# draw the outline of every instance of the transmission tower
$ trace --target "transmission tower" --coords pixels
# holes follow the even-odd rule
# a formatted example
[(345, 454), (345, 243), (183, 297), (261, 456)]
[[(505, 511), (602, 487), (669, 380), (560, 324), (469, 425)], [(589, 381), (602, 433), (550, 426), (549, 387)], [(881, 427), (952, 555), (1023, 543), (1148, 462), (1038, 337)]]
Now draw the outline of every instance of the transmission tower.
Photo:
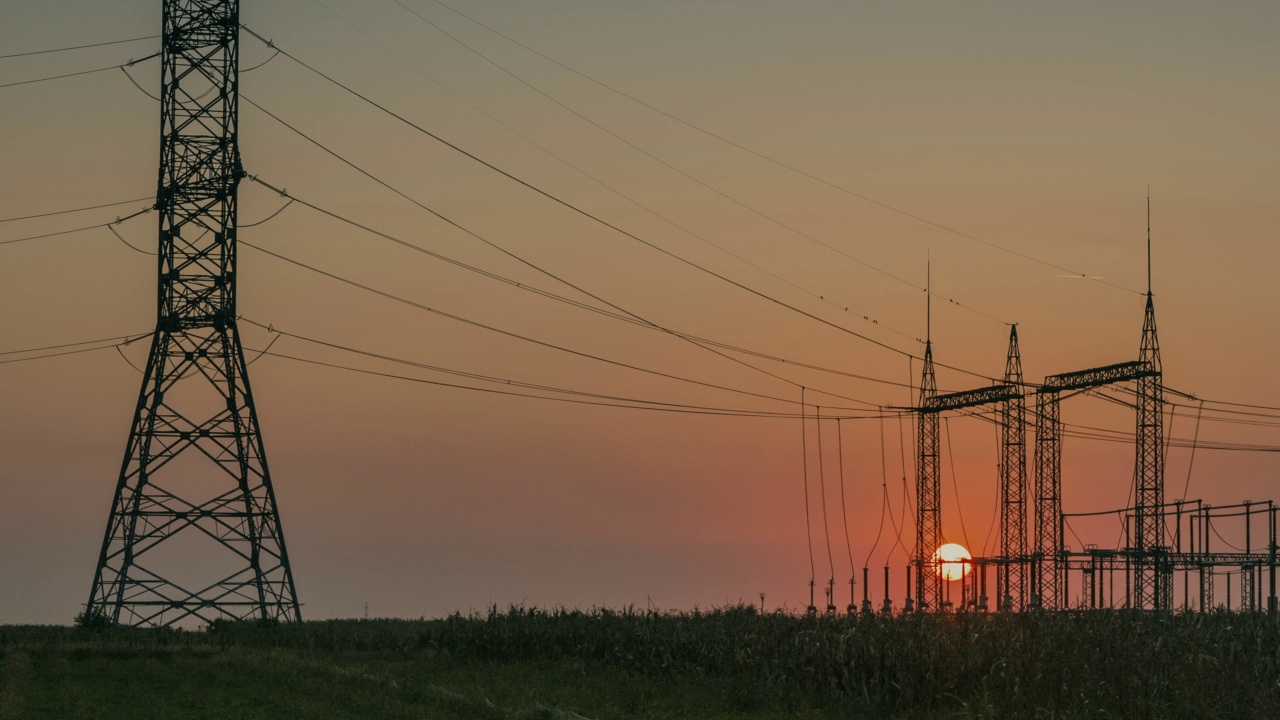
[(1015, 324), (1011, 329), (1003, 382), (1020, 390), (1000, 404), (1001, 438), (1000, 481), (1001, 492), (1001, 556), (1004, 560), (998, 570), (1002, 576), (998, 584), (1005, 595), (997, 600), (1002, 609), (1022, 608), (1026, 601), (1026, 573), (1027, 535), (1026, 472), (1027, 468), (1026, 445), (1026, 417), (1025, 396), (1021, 390), (1023, 386), (1023, 374), (1017, 328)]
[(918, 407), (919, 441), (917, 476), (916, 605), (919, 610), (939, 610), (943, 599), (941, 577), (932, 561), (932, 555), (942, 544), (940, 512), (941, 502), (939, 412), (930, 408), (937, 393), (936, 378), (931, 345), (931, 300), (927, 300), (927, 332)]
[(1135, 459), (1136, 494), (1135, 503), (1135, 536), (1138, 559), (1135, 568), (1136, 604), (1139, 609), (1169, 609), (1172, 599), (1172, 577), (1161, 557), (1168, 552), (1164, 542), (1164, 457), (1162, 369), (1151, 288), (1150, 198), (1147, 202), (1147, 245), (1148, 287), (1139, 360), (1148, 372), (1137, 380), (1137, 445)]
[(1035, 553), (1033, 575), (1032, 606), (1053, 609), (1058, 606), (1062, 574), (1059, 570), (1060, 556), (1064, 542), (1062, 534), (1062, 489), (1061, 466), (1062, 430), (1059, 391), (1050, 387), (1041, 387), (1036, 394), (1035, 479)]
[(238, 149), (239, 0), (163, 0), (160, 172), (156, 208), (160, 213), (157, 323), (85, 616), (123, 625), (154, 626), (220, 619), (299, 622), (300, 613), (236, 322), (236, 259), (237, 187), (244, 175)]

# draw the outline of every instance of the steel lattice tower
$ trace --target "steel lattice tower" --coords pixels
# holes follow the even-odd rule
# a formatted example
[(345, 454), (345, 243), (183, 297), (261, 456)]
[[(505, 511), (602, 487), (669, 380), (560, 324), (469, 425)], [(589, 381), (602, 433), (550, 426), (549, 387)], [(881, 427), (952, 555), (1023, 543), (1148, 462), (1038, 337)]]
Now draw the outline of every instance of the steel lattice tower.
[(182, 621), (223, 619), (298, 622), (300, 613), (236, 322), (236, 265), (237, 187), (244, 175), (238, 149), (239, 0), (163, 0), (160, 172), (156, 207), (160, 214), (157, 323), (85, 616), (125, 625), (163, 626)]
[(1035, 478), (1036, 486), (1034, 535), (1035, 545), (1033, 603), (1043, 608), (1052, 609), (1057, 607), (1060, 599), (1061, 575), (1059, 568), (1059, 556), (1063, 546), (1061, 519), (1062, 505), (1061, 486), (1061, 463), (1062, 433), (1059, 392), (1042, 387), (1036, 394)]
[(1001, 499), (1001, 555), (1005, 560), (998, 570), (1001, 574), (999, 585), (1005, 596), (998, 599), (999, 607), (1008, 609), (1021, 608), (1026, 603), (1027, 507), (1026, 501), (1027, 467), (1026, 444), (1026, 416), (1025, 397), (1021, 390), (1023, 386), (1023, 375), (1017, 329), (1016, 324), (1011, 328), (1005, 372), (1003, 379), (1004, 383), (1018, 388), (1019, 392), (1002, 402), (999, 407), (1001, 430), (1000, 486)]
[(942, 609), (942, 579), (932, 563), (932, 554), (942, 545), (941, 518), (941, 491), (939, 413), (929, 408), (937, 394), (936, 377), (931, 344), (931, 298), (927, 310), (927, 332), (918, 404), (919, 442), (917, 478), (916, 607), (921, 611)]
[(1164, 457), (1162, 369), (1151, 288), (1150, 202), (1148, 198), (1147, 246), (1148, 285), (1139, 360), (1150, 372), (1137, 380), (1137, 445), (1135, 459), (1136, 496), (1135, 501), (1135, 542), (1138, 555), (1135, 571), (1136, 606), (1141, 609), (1167, 609), (1171, 606), (1172, 578), (1160, 556), (1168, 551), (1164, 543)]

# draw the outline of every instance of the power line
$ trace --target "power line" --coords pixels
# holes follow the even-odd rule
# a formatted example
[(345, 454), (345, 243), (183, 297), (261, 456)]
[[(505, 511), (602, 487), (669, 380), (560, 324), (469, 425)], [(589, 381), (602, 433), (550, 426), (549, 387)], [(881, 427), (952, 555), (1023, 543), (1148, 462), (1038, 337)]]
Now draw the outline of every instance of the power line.
[(161, 54), (158, 52), (137, 60), (131, 60), (125, 63), (93, 69), (15, 82), (0, 85), (0, 89), (40, 83), (50, 81), (94, 74), (128, 67), (157, 57)]
[[(902, 385), (897, 382), (849, 372), (779, 356), (711, 339), (694, 334), (668, 328), (660, 328), (629, 316), (575, 300), (504, 276), (463, 262), (409, 242), (403, 239), (359, 222), (332, 210), (296, 196), (255, 175), (248, 175), (248, 179), (261, 185), (302, 206), (367, 233), (440, 261), (524, 291), (635, 326), (667, 333), (726, 350), (797, 367), (870, 382), (892, 385)], [(879, 405), (825, 391), (819, 392), (875, 407)], [(251, 227), (255, 225), (240, 225), (241, 228)]]
[(36, 240), (47, 239), (75, 234), (101, 228), (108, 228), (112, 226), (121, 224), (131, 219), (153, 211), (151, 206), (130, 215), (122, 217), (110, 222), (81, 227), (62, 231), (58, 231), (0, 241), (0, 246), (9, 245)]
[(759, 419), (793, 419), (794, 415), (723, 409), (713, 409), (703, 410), (645, 405), (632, 405), (592, 400), (537, 395), (437, 381), (371, 370), (283, 354), (275, 351), (263, 352), (266, 356), (289, 360), (306, 364), (390, 379), (394, 379), (422, 384), (513, 397), (518, 397), (581, 405), (684, 414)]
[(4, 55), (0, 55), (0, 60), (14, 58), (73, 51), (122, 44), (124, 44), (160, 38), (159, 34), (148, 36), (82, 45), (10, 54)]
[[(50, 351), (103, 343), (118, 343), (127, 345), (142, 337), (149, 335), (151, 333), (135, 333), (133, 334), (116, 336), (91, 340), (59, 344), (18, 350), (0, 351), (0, 356), (18, 355)], [(115, 345), (108, 345), (107, 348)]]
[[(790, 379), (725, 354), (715, 349), (651, 321), (572, 282), (515, 253), (503, 246), (473, 231), (414, 198), (318, 141), (248, 97), (240, 96), (243, 100), (313, 145), (388, 190), (460, 231), (545, 276), (622, 313), (645, 325), (690, 343), (703, 350), (795, 387), (800, 385)], [(834, 393), (819, 391), (825, 394), (856, 402), (872, 405), (857, 399)], [(392, 239), (406, 247), (426, 252), (416, 246)], [(284, 190), (259, 182), (287, 197)]]
[(580, 287), (516, 254), (486, 238), (468, 229), (382, 180), (309, 136), (252, 100), (244, 96), (244, 100), (298, 135), (335, 158), (418, 207), (489, 246), (552, 279), (634, 318), (641, 323), (675, 336), (697, 345), (703, 349), (736, 363), (796, 386), (798, 385), (786, 378), (759, 368), (739, 359), (730, 357), (673, 332)]
[[(535, 383), (445, 367), (409, 360), (282, 330), (272, 325), (264, 324), (242, 316), (238, 319), (275, 334), (276, 338), (287, 337), (320, 346), (387, 362), (469, 379), (538, 391), (549, 392), (593, 399), (685, 409), (748, 414), (763, 417), (787, 418), (796, 417), (794, 413), (786, 413), (684, 404), (606, 394)], [(270, 354), (269, 346), (262, 354)]]
[[(534, 85), (405, 5), (399, 0), (394, 1), (402, 7), (430, 26), (506, 74), (558, 106), (596, 128), (689, 180), (752, 213), (792, 233), (873, 271), (916, 290), (928, 292), (928, 290), (902, 277), (867, 262), (809, 234), (710, 184), (669, 162), (595, 121)], [(939, 299), (944, 299), (956, 306), (1001, 324), (1008, 325), (1004, 321), (948, 298), (938, 295)]]
[(441, 317), (517, 340), (599, 362), (694, 385), (781, 402), (794, 403), (785, 399), (684, 377), (614, 360), (540, 340), (473, 320), (416, 302), (324, 270), (266, 249), (241, 239), (240, 244), (285, 262), (367, 292)]
[[(526, 188), (592, 221), (691, 267), (768, 301), (844, 333), (895, 353), (909, 357), (914, 357), (911, 353), (874, 339), (775, 298), (676, 254), (619, 227), (508, 172), (432, 132), (384, 106), (308, 64), (263, 37), (247, 26), (243, 26), (248, 33), (316, 75), (416, 131), (461, 154)], [(937, 362), (939, 366), (996, 383), (995, 378)]]
[(64, 210), (48, 212), (38, 214), (0, 219), (0, 224), (19, 221), (51, 217), (88, 211), (112, 207), (140, 202), (151, 199), (150, 197), (142, 197), (134, 199)]
[(1086, 273), (1082, 273), (978, 237), (842, 186), (738, 143), (637, 98), (545, 54), (438, 0), (431, 0), (436, 4), (554, 64), (599, 86), (691, 129), (772, 164), (785, 169), (843, 193), (908, 218), (946, 232), (1059, 271), (1094, 281), (1121, 290), (1137, 294), (1141, 292)]
[(13, 358), (0, 360), (0, 365), (33, 361), (80, 354), (121, 347), (127, 343), (121, 342), (112, 344), (93, 347), (74, 349), (70, 349), (29, 357)]
[(869, 315), (850, 311), (849, 307), (828, 299), (825, 294), (813, 291), (774, 272), (734, 252), (698, 233), (648, 205), (643, 203), (568, 160), (469, 100), (440, 80), (394, 51), (321, 1), (312, 1), (388, 54), (461, 102), (551, 158), (634, 206), (722, 253), (748, 266), (847, 314), (916, 342), (920, 342), (919, 338), (888, 325)]

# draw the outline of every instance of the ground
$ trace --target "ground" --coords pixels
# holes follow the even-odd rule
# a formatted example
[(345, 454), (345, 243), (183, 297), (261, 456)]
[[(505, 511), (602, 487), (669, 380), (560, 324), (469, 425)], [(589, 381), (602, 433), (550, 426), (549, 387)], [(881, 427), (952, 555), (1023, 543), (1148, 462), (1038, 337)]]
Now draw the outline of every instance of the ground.
[(202, 631), (136, 631), (63, 627), (0, 627), (0, 718), (228, 718), (384, 718), (477, 719), (736, 718), (1060, 718), (1270, 718), (1280, 702), (1280, 623), (1266, 615), (1145, 616), (1120, 613), (995, 617), (808, 619), (739, 608), (700, 614), (538, 612), (520, 609), (478, 617), (420, 621), (334, 621), (287, 627), (224, 626)]

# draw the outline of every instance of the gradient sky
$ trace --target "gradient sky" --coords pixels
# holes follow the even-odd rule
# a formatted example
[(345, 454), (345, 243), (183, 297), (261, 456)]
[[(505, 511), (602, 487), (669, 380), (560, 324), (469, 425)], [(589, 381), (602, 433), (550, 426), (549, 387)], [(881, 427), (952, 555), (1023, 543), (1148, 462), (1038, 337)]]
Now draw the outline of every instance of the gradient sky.
[[(1279, 8), (1275, 3), (920, 3), (457, 0), (457, 7), (520, 41), (704, 128), (880, 201), (991, 242), (1137, 290), (1145, 285), (1144, 196), (1151, 185), (1157, 306), (1167, 385), (1214, 399), (1280, 404), (1275, 368), (1280, 167)], [(439, 389), (266, 358), (250, 368), (304, 616), (432, 616), (491, 604), (705, 606), (743, 599), (804, 605), (809, 574), (803, 508), (800, 423), (589, 408)], [(324, 0), (408, 66), (311, 0), (244, 1), (243, 20), (262, 35), (463, 147), (677, 254), (872, 338), (918, 354), (924, 330), (924, 294), (774, 225), (570, 114), (387, 0)], [(1036, 264), (841, 193), (708, 138), (560, 69), (426, 0), (405, 3), (578, 112), (705, 183), (881, 269), (922, 286), (930, 255), (936, 292), (978, 312), (935, 301), (932, 328), (937, 360), (997, 376), (1002, 371), (1008, 322), (1019, 322), (1027, 378), (1136, 358), (1142, 297)], [(411, 195), (585, 288), (666, 326), (869, 376), (907, 382), (906, 359), (778, 308), (582, 219), (390, 120), (281, 57), (243, 78), (242, 92)], [(86, 598), (141, 376), (111, 350), (0, 367), (0, 622), (68, 622)], [(286, 330), (424, 362), (585, 390), (715, 406), (792, 409), (600, 365), (489, 334), (371, 296), (247, 249), (241, 257), (240, 308), (245, 316)], [(611, 358), (766, 394), (797, 397), (795, 389), (665, 337), (558, 305), (445, 266), (295, 207), (242, 238), (432, 306)], [(0, 90), (0, 219), (155, 194), (158, 111), (119, 71)], [(102, 231), (0, 247), (0, 352), (150, 330), (154, 323), (154, 265)], [(560, 292), (551, 282), (459, 233), (320, 152), (247, 105), (242, 110), (242, 149), (247, 172), (425, 247)], [(159, 2), (5, 1), (0, 55), (159, 33)], [(944, 472), (944, 535), (978, 549), (994, 534), (996, 439), (990, 424), (959, 418), (949, 421), (960, 500)], [(859, 572), (876, 538), (882, 504), (880, 422), (842, 422), (852, 553)], [(1132, 447), (1068, 439), (1064, 464), (1067, 511), (1123, 506), (1132, 473)], [(1200, 451), (1188, 495), (1218, 503), (1276, 495), (1275, 455)], [(558, 155), (699, 234), (845, 308), (845, 313), (716, 251), (599, 187), (426, 79), (420, 71)], [(118, 63), (154, 51), (155, 42), (0, 61), (0, 84)], [(880, 404), (908, 404), (907, 389), (773, 366), (792, 380)], [(837, 503), (835, 423), (823, 424), (824, 460), (840, 604), (849, 574)], [(107, 221), (126, 207), (0, 226), (0, 241)], [(1130, 430), (1132, 416), (1107, 404), (1081, 398), (1063, 407), (1068, 422)], [(1277, 444), (1275, 429), (1203, 423), (1200, 438)], [(893, 513), (901, 513), (899, 426), (884, 424)], [(282, 200), (249, 183), (241, 189), (243, 221), (265, 218)], [(819, 583), (827, 579), (811, 421), (809, 454)], [(379, 369), (391, 368), (284, 339), (276, 350)], [(1190, 455), (1175, 448), (1168, 457), (1168, 497), (1180, 496)], [(140, 247), (155, 243), (154, 215), (120, 227)], [(1079, 527), (1084, 542), (1114, 544), (1115, 520)], [(886, 528), (869, 565), (882, 567), (897, 537)], [(242, 65), (257, 65), (269, 52), (246, 35)], [(941, 370), (939, 385), (959, 390), (977, 381)], [(159, 83), (155, 61), (133, 71), (145, 88)], [(271, 336), (246, 325), (245, 345), (261, 350)], [(1195, 421), (1176, 418), (1172, 434), (1189, 438)], [(898, 578), (907, 559), (898, 547), (889, 559)]]

